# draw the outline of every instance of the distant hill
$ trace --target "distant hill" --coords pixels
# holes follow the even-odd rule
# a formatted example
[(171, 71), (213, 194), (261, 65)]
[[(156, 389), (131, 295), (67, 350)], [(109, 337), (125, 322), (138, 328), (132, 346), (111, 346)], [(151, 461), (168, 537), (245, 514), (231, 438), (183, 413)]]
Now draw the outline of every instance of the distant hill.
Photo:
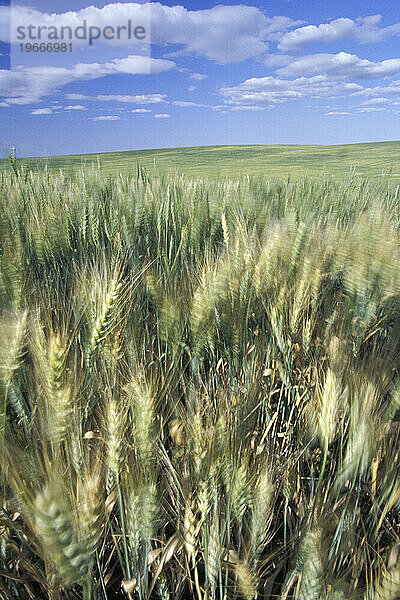
[[(400, 179), (400, 142), (385, 142), (327, 146), (317, 145), (261, 145), (188, 147), (147, 150), (140, 150), (79, 155), (56, 156), (48, 158), (31, 158), (21, 159), (22, 163), (34, 168), (47, 164), (49, 168), (71, 170), (92, 164), (99, 164), (106, 173), (125, 172), (136, 169), (139, 164), (151, 172), (155, 169), (159, 172), (171, 171), (192, 176), (209, 177), (221, 176), (235, 177), (239, 175), (266, 175), (273, 178), (290, 177), (297, 178), (302, 175), (319, 176), (324, 172), (335, 177), (346, 175), (353, 167), (357, 173), (373, 177), (389, 175), (392, 180)], [(7, 159), (0, 159), (0, 166), (7, 165)]]

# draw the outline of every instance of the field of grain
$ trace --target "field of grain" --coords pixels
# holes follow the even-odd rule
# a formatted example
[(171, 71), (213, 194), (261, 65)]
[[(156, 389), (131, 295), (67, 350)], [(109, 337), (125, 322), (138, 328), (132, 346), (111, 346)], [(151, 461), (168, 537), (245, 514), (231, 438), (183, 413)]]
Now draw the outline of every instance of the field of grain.
[(395, 180), (363, 178), (352, 172), (341, 178), (270, 179), (268, 175), (209, 178), (154, 173), (142, 167), (109, 175), (93, 166), (67, 173), (49, 169), (30, 170), (13, 160), (0, 174), (0, 495), (0, 599), (5, 600), (173, 600), (275, 600), (395, 600), (400, 594), (399, 516), (400, 502), (399, 431), (400, 389), (400, 189)]
[[(22, 159), (21, 164), (34, 169), (47, 167), (51, 170), (63, 169), (67, 174), (92, 165), (99, 166), (105, 175), (120, 172), (127, 174), (141, 165), (151, 174), (161, 174), (173, 176), (185, 174), (191, 177), (206, 177), (214, 179), (223, 177), (260, 176), (275, 180), (284, 178), (297, 179), (305, 176), (318, 178), (324, 175), (340, 178), (349, 176), (350, 172), (369, 177), (388, 178), (392, 181), (400, 181), (400, 142), (381, 142), (330, 146), (318, 145), (258, 145), (236, 146), (217, 146), (140, 150), (69, 156), (58, 156), (40, 159)], [(0, 168), (8, 164), (7, 159), (0, 159)]]

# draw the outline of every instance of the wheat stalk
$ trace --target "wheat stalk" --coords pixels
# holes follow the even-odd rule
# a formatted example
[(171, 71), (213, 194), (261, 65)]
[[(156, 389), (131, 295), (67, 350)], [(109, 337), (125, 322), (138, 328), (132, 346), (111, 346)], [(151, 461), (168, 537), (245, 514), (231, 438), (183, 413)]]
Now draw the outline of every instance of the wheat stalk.
[(37, 531), (47, 558), (51, 562), (55, 564), (60, 578), (66, 586), (84, 581), (91, 569), (92, 559), (89, 552), (79, 542), (70, 516), (60, 501), (59, 496), (48, 486), (36, 496), (35, 511), (35, 519)]

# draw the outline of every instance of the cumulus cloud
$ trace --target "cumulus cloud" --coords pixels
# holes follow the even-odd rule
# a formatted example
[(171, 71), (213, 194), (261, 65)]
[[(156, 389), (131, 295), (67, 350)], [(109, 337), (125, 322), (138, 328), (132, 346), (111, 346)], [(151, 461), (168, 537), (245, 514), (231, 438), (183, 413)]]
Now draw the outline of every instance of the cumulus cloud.
[(155, 118), (159, 119), (163, 119), (170, 118), (170, 114), (164, 113), (157, 113), (159, 114), (155, 114), (154, 117)]
[(320, 74), (326, 74), (337, 79), (359, 80), (364, 79), (375, 79), (394, 75), (400, 72), (400, 58), (389, 59), (379, 62), (375, 62), (360, 58), (356, 55), (344, 52), (340, 52), (336, 54), (331, 54), (323, 53), (304, 56), (294, 60), (276, 72), (280, 75), (292, 77), (300, 75), (309, 76)]
[[(223, 64), (240, 61), (264, 54), (268, 47), (268, 40), (276, 41), (292, 28), (304, 22), (286, 17), (267, 17), (259, 8), (242, 5), (218, 5), (209, 9), (189, 10), (181, 6), (165, 6), (158, 2), (144, 3), (122, 2), (108, 4), (101, 8), (90, 6), (80, 10), (48, 14), (35, 9), (22, 6), (12, 7), (13, 32), (20, 25), (24, 26), (28, 23), (38, 27), (70, 27), (74, 29), (85, 21), (92, 27), (99, 27), (102, 31), (106, 26), (116, 29), (130, 20), (134, 25), (141, 25), (148, 28), (150, 40), (152, 44), (181, 46), (180, 52), (202, 56)], [(127, 46), (127, 40), (124, 35), (119, 39), (96, 40), (95, 44), (104, 43), (114, 45)], [(1, 40), (8, 41), (9, 27), (0, 27)], [(87, 40), (74, 40), (74, 45), (87, 45)], [(42, 39), (46, 41), (47, 30), (42, 29)]]
[(14, 70), (0, 70), (0, 96), (4, 97), (6, 101), (12, 104), (27, 104), (38, 101), (61, 87), (73, 82), (93, 80), (108, 75), (113, 75), (121, 73), (133, 75), (140, 74), (159, 73), (171, 69), (176, 65), (172, 61), (136, 55), (131, 55), (121, 59), (117, 58), (107, 63), (79, 63), (70, 68), (51, 66), (29, 67), (21, 67)]
[(307, 97), (321, 97), (334, 96), (351, 93), (363, 89), (361, 85), (355, 83), (342, 81), (335, 81), (330, 79), (325, 75), (317, 75), (312, 77), (300, 77), (292, 80), (269, 76), (260, 78), (252, 78), (245, 81), (237, 86), (220, 88), (220, 93), (224, 97), (227, 104), (242, 106), (272, 106), (292, 100), (301, 99)]
[(400, 80), (396, 80), (386, 84), (372, 87), (364, 88), (354, 93), (355, 96), (380, 97), (387, 95), (400, 95)]
[(138, 108), (136, 109), (131, 110), (131, 113), (140, 114), (151, 113), (151, 110), (148, 109)]
[(389, 36), (400, 34), (400, 22), (384, 28), (380, 26), (382, 16), (381, 14), (364, 17), (360, 17), (355, 20), (347, 18), (339, 18), (327, 23), (323, 23), (319, 25), (309, 25), (295, 29), (284, 34), (279, 42), (278, 47), (283, 52), (299, 50), (306, 45), (312, 43), (327, 43), (351, 39), (355, 39), (363, 43), (376, 42), (382, 41)]

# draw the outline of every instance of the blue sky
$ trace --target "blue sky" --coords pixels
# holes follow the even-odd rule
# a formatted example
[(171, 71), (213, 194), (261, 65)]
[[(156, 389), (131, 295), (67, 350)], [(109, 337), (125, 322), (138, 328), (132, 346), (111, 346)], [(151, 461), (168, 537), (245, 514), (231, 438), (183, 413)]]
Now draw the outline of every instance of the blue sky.
[[(6, 155), (10, 147), (16, 147), (18, 156), (35, 156), (213, 144), (333, 144), (400, 139), (400, 14), (393, 1), (325, 1), (307, 0), (204, 2), (118, 2), (70, 0), (67, 9), (61, 0), (21, 0), (8, 4), (7, 0), (0, 0), (0, 154)], [(37, 41), (37, 28), (44, 25), (40, 41), (55, 41), (46, 38), (47, 31), (85, 24), (114, 35), (118, 26), (125, 26), (129, 20), (146, 31), (146, 39), (104, 39), (103, 34), (89, 46), (88, 41), (73, 38), (67, 52), (27, 52), (21, 43)], [(28, 25), (34, 35), (28, 40)]]

